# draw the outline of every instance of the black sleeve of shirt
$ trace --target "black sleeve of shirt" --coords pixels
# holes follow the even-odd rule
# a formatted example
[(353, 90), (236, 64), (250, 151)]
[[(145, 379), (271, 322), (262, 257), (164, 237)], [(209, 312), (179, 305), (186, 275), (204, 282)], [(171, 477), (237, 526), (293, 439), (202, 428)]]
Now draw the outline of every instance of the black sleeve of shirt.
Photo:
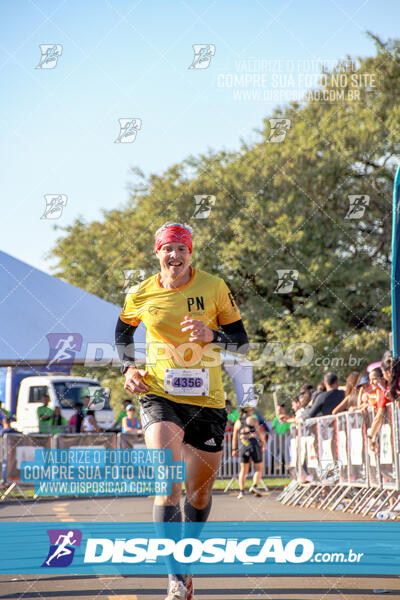
[(248, 337), (241, 319), (237, 321), (226, 325), (221, 326), (221, 329), (217, 331), (213, 330), (214, 338), (213, 343), (226, 350), (242, 354), (246, 354), (248, 350)]
[(124, 323), (119, 317), (115, 331), (115, 343), (122, 365), (121, 369), (123, 373), (127, 367), (131, 365), (135, 365), (134, 359), (135, 357), (133, 336), (137, 327)]
[(324, 397), (322, 393), (316, 397), (316, 399), (310, 409), (309, 407), (307, 414), (306, 413), (306, 418), (311, 418), (317, 415), (321, 410), (322, 406), (324, 402)]
[[(230, 324), (221, 326), (221, 330), (217, 331), (213, 331), (214, 336), (213, 343), (225, 349), (243, 354), (247, 353), (248, 347), (248, 339), (242, 319)], [(115, 331), (115, 343), (122, 366), (122, 372), (130, 365), (135, 365), (134, 357), (135, 359), (133, 335), (137, 327), (124, 323), (119, 317)]]

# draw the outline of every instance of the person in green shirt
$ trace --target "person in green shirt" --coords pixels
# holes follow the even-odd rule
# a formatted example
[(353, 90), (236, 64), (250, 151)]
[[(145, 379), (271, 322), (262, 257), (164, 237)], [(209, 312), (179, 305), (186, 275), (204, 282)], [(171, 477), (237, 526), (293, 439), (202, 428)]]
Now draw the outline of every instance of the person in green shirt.
[(233, 407), (233, 406), (230, 400), (226, 400), (226, 409), (228, 414), (227, 416), (228, 420), (231, 424), (232, 425), (238, 420), (239, 416), (239, 411)]
[(61, 412), (61, 408), (57, 405), (54, 410), (53, 414), (51, 418), (51, 433), (54, 435), (58, 433), (62, 433), (66, 431), (67, 421), (62, 415)]
[(43, 398), (43, 405), (37, 408), (37, 413), (39, 428), (39, 433), (52, 433), (52, 424), (51, 420), (53, 415), (53, 410), (48, 406), (50, 399), (48, 395), (44, 395)]
[(272, 423), (272, 427), (277, 435), (283, 435), (287, 433), (290, 429), (291, 423), (286, 421), (288, 418), (286, 412), (285, 406), (286, 405), (282, 404), (277, 406), (277, 414)]
[(291, 423), (286, 421), (288, 417), (283, 403), (277, 407), (277, 414), (272, 423), (272, 428), (276, 435), (278, 436), (275, 441), (276, 443), (273, 452), (273, 459), (282, 473), (285, 471), (286, 457), (288, 450), (287, 445), (288, 439), (282, 439), (278, 443), (278, 438), (287, 434), (291, 427)]
[(277, 435), (283, 435), (287, 433), (290, 430), (291, 424), (286, 422), (281, 422), (278, 416), (276, 416), (273, 421), (272, 423), (272, 427)]

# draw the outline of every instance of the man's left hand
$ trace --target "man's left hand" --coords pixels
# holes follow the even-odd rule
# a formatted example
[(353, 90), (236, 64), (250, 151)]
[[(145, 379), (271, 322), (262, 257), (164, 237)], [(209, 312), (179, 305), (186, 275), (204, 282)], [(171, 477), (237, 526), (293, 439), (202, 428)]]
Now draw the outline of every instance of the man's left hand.
[(189, 341), (195, 341), (212, 342), (214, 338), (213, 330), (209, 329), (204, 322), (200, 320), (190, 319), (189, 317), (185, 316), (183, 321), (181, 323), (182, 328), (181, 329), (182, 332), (190, 332), (190, 336)]

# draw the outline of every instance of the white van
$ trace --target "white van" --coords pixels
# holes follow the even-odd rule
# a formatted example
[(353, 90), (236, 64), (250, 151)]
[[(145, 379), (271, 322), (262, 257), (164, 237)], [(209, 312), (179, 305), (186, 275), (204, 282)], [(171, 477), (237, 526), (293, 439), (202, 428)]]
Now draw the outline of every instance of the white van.
[(95, 412), (96, 420), (102, 429), (109, 429), (114, 424), (114, 414), (109, 402), (110, 397), (109, 389), (103, 388), (97, 380), (82, 377), (59, 375), (50, 375), (48, 376), (30, 376), (21, 380), (19, 390), (16, 414), (16, 429), (23, 433), (35, 433), (39, 431), (37, 412), (38, 407), (42, 405), (44, 396), (48, 395), (50, 399), (49, 406), (53, 411), (56, 406), (60, 407), (62, 416), (68, 421), (75, 412), (75, 403), (80, 400), (86, 408), (92, 408)]

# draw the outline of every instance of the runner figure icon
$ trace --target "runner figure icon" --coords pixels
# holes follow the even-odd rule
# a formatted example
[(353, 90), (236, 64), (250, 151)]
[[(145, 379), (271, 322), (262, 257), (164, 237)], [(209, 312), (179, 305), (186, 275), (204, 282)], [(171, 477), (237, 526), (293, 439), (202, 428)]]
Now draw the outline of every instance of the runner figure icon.
[(75, 337), (73, 335), (69, 335), (67, 338), (63, 338), (59, 340), (55, 348), (58, 350), (52, 359), (48, 364), (48, 367), (55, 362), (59, 362), (63, 360), (71, 359), (71, 352), (67, 352), (76, 350), (76, 345), (71, 343)]

